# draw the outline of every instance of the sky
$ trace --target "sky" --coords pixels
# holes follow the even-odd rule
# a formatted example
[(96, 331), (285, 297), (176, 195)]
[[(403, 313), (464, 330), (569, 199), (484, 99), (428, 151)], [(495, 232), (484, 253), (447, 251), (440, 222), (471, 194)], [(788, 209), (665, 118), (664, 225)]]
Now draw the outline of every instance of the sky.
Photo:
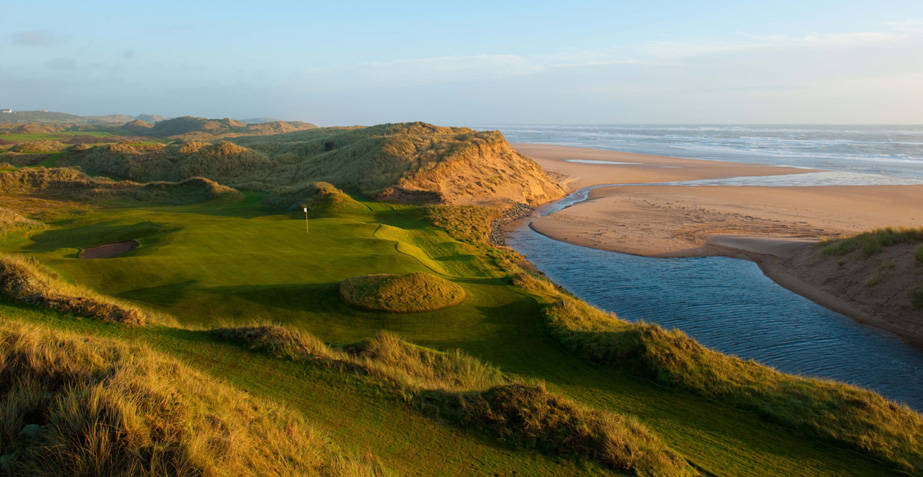
[(41, 109), (91, 115), (124, 113), (246, 118), (269, 117), (331, 125), (366, 124), (418, 120), (451, 125), (508, 124), (736, 123), (923, 124), (923, 1), (733, 1), (469, 2), (249, 1), (86, 1), (0, 0), (0, 108)]

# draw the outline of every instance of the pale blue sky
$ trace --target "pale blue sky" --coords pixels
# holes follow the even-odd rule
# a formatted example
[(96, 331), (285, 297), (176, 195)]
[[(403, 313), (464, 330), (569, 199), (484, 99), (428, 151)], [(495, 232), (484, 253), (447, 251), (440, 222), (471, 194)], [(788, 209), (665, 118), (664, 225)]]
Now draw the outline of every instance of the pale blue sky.
[(422, 120), (445, 124), (574, 123), (923, 123), (923, 1), (715, 2), (475, 2), (444, 4), (440, 2), (239, 2), (29, 1), (1, 0), (0, 5), (0, 107), (55, 110), (85, 114), (137, 113), (299, 119), (327, 125)]

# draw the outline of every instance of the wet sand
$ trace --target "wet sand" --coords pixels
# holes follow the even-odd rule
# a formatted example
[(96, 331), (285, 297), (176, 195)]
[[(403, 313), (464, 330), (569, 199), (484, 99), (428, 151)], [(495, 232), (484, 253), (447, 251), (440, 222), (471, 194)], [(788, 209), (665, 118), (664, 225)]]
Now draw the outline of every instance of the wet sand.
[[(760, 176), (815, 172), (816, 170), (742, 163), (689, 159), (614, 151), (538, 144), (528, 144), (518, 143), (513, 145), (519, 152), (533, 159), (543, 168), (559, 179), (571, 191), (590, 186), (604, 184), (649, 183), (722, 178), (745, 176)], [(584, 163), (572, 161), (604, 161), (609, 163)]]

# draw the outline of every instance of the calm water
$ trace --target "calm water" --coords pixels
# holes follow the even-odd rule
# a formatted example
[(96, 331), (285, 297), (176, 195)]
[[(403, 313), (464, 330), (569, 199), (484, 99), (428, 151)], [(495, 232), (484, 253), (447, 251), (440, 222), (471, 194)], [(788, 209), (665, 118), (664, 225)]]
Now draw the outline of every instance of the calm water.
[(703, 159), (782, 165), (846, 172), (861, 175), (863, 183), (879, 183), (879, 177), (923, 180), (923, 126), (738, 126), (728, 125), (674, 126), (664, 125), (578, 126), (486, 125), (478, 129), (500, 129), (510, 142), (544, 143)]
[[(864, 326), (845, 316), (827, 309), (780, 286), (764, 275), (756, 264), (750, 261), (720, 257), (667, 259), (642, 257), (582, 247), (550, 239), (523, 225), (511, 233), (507, 240), (508, 244), (524, 255), (551, 279), (593, 305), (616, 313), (624, 319), (654, 322), (668, 328), (679, 328), (709, 347), (744, 358), (751, 358), (786, 372), (830, 378), (873, 389), (893, 399), (923, 411), (923, 354), (890, 333)], [(582, 199), (586, 190), (545, 208), (542, 212), (549, 213)]]

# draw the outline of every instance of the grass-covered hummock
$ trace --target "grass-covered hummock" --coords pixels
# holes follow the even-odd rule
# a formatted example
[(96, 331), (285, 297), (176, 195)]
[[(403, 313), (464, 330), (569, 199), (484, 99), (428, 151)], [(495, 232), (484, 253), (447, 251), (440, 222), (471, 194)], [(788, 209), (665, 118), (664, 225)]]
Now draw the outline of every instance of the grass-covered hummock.
[(426, 272), (416, 272), (404, 275), (381, 274), (355, 277), (342, 281), (339, 286), (340, 295), (347, 304), (363, 309), (392, 312), (417, 312), (438, 310), (459, 304), (465, 299), (466, 293), (460, 285), (445, 279)]
[(162, 354), (138, 346), (63, 331), (0, 323), (0, 437), (0, 473), (7, 475), (199, 475), (229, 476), (248, 475), (381, 475), (377, 465), (350, 456), (298, 414), (270, 402), (253, 397)]
[(134, 306), (118, 302), (112, 299), (66, 283), (49, 271), (43, 269), (39, 263), (26, 257), (7, 255), (0, 255), (0, 297), (21, 304), (52, 309), (59, 312), (111, 322), (133, 325), (141, 325), (150, 320), (150, 314)]
[(331, 217), (342, 215), (368, 213), (368, 208), (328, 182), (313, 182), (305, 184), (275, 188), (263, 201), (270, 209), (284, 211), (294, 210), (301, 212), (302, 208), (307, 208), (310, 218)]

